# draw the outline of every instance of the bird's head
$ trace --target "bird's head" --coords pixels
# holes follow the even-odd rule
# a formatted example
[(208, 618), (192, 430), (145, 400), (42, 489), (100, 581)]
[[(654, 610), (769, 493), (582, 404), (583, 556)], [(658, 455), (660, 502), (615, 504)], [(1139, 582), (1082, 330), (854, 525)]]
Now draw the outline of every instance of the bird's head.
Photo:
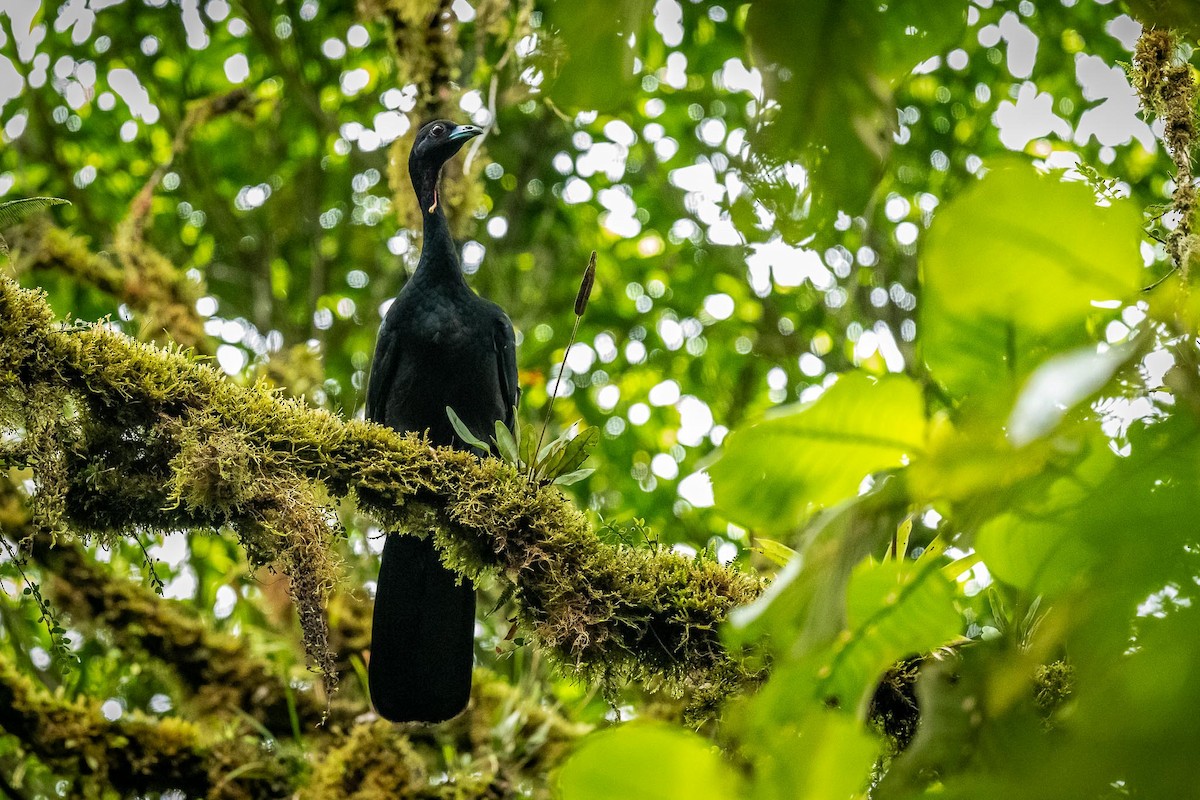
[(473, 125), (460, 125), (448, 120), (434, 120), (424, 125), (417, 133), (409, 159), (410, 171), (414, 176), (419, 172), (436, 171), (448, 160), (458, 152), (466, 141), (483, 133), (481, 129)]
[(483, 133), (481, 129), (473, 125), (460, 125), (448, 120), (434, 120), (424, 125), (417, 133), (409, 159), (410, 178), (422, 207), (427, 213), (432, 214), (438, 208), (436, 183), (442, 166), (459, 151), (466, 141)]

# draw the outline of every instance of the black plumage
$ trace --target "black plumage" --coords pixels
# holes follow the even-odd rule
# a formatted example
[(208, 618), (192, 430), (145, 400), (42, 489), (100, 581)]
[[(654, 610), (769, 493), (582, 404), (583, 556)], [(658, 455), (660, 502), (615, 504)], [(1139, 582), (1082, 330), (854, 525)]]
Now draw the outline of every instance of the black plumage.
[[(499, 419), (511, 429), (519, 395), (513, 327), (501, 307), (479, 296), (466, 283), (438, 194), (438, 178), (442, 166), (480, 129), (439, 119), (420, 128), (409, 159), (409, 172), (423, 215), (423, 246), (417, 269), (388, 310), (379, 333), (367, 396), (367, 417), (403, 432), (427, 432), (432, 443), (471, 450), (454, 432), (445, 408), (452, 407), (474, 436), (488, 442)], [(372, 699), (379, 714), (393, 721), (442, 721), (460, 712), (469, 700), (473, 660), (475, 596), (474, 585), (444, 567), (430, 537), (390, 535), (384, 546), (374, 610), (369, 678)]]

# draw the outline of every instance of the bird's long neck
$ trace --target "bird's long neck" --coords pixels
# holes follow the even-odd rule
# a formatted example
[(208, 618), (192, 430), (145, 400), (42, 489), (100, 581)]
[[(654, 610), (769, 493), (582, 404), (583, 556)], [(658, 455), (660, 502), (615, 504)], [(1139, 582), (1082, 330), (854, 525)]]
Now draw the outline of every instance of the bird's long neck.
[(438, 189), (438, 170), (427, 170), (413, 176), (413, 183), (423, 218), (423, 240), (421, 253), (414, 279), (439, 283), (464, 283), (456, 246), (451, 236)]

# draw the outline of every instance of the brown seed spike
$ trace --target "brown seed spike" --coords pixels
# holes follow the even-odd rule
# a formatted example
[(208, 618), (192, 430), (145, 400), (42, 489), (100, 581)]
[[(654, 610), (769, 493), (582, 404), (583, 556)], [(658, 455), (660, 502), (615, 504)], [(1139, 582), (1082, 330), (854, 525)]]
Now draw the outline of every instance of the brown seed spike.
[(574, 312), (577, 317), (582, 317), (585, 311), (594, 284), (596, 268), (596, 251), (592, 251), (582, 280), (577, 295), (574, 306)]

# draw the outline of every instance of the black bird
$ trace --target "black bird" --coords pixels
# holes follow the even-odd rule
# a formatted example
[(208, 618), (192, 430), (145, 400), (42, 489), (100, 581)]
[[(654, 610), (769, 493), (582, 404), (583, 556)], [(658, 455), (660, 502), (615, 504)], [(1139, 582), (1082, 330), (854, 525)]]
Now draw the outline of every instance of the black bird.
[[(410, 177), (423, 214), (423, 246), (416, 271), (393, 302), (380, 328), (367, 396), (367, 417), (402, 432), (427, 432), (432, 444), (471, 450), (455, 433), (445, 409), (451, 407), (475, 437), (487, 442), (494, 434), (497, 419), (511, 429), (519, 396), (513, 326), (501, 307), (477, 295), (466, 283), (437, 191), (440, 168), (471, 138), (483, 132), (479, 128), (438, 119), (420, 128), (409, 159)], [(388, 720), (438, 722), (458, 714), (469, 701), (474, 649), (475, 590), (473, 584), (444, 567), (430, 537), (388, 536), (383, 551), (374, 608), (369, 680), (372, 699), (378, 712)]]

